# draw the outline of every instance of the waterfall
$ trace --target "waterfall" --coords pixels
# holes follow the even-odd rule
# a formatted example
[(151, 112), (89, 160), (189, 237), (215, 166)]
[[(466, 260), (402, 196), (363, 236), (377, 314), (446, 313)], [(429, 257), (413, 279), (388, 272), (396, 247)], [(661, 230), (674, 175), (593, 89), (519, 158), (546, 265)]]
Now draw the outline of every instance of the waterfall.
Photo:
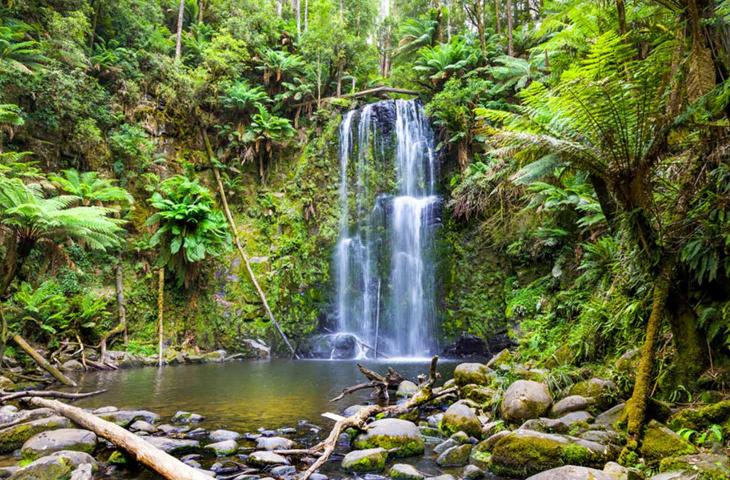
[(336, 325), (338, 333), (355, 335), (358, 340), (358, 355), (374, 356), (375, 349), (390, 356), (427, 356), (435, 350), (436, 298), (435, 270), (432, 253), (435, 230), (439, 223), (440, 198), (436, 193), (437, 166), (433, 133), (419, 101), (396, 100), (374, 103), (346, 113), (340, 125), (340, 230), (334, 256)]

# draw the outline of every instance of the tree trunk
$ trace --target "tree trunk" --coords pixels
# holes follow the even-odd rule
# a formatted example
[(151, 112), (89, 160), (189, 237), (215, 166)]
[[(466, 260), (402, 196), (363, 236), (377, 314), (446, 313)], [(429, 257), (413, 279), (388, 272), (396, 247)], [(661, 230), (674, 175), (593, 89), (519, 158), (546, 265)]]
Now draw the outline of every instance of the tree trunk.
[(161, 267), (158, 272), (158, 300), (157, 304), (158, 310), (158, 365), (163, 366), (163, 327), (164, 299), (164, 282), (165, 280), (164, 267)]
[(500, 10), (500, 1), (502, 0), (494, 0), (495, 12), (495, 24), (496, 32), (497, 34), (501, 34)]
[(513, 19), (512, 0), (507, 0), (506, 3), (507, 28), (508, 44), (508, 56), (514, 56), (513, 37)]
[(468, 166), (469, 161), (468, 156), (468, 148), (466, 140), (460, 140), (457, 145), (457, 156), (458, 162), (461, 172), (465, 172)]
[(123, 330), (125, 347), (128, 343), (128, 330), (127, 325), (125, 303), (123, 287), (123, 270), (121, 264), (117, 264), (115, 271), (115, 280), (118, 309), (119, 324), (122, 326)]
[(624, 0), (616, 0), (616, 5), (618, 21), (618, 27), (620, 35), (625, 35), (627, 31), (626, 20), (626, 15), (625, 4)]
[(647, 325), (644, 343), (641, 350), (641, 355), (632, 396), (626, 406), (630, 442), (627, 446), (629, 450), (638, 448), (638, 441), (645, 418), (646, 409), (650, 394), (655, 364), (656, 345), (660, 331), (662, 320), (665, 314), (670, 286), (674, 276), (673, 272), (675, 261), (665, 252), (666, 257), (662, 262), (653, 287), (653, 293), (652, 308)]
[(263, 290), (260, 286), (250, 265), (250, 261), (241, 244), (236, 224), (230, 211), (219, 171), (215, 164), (214, 158), (214, 153), (205, 129), (201, 127), (201, 131), (208, 158), (215, 177), (218, 190), (224, 210), (227, 219), (238, 251), (245, 265), (248, 274), (260, 298), (270, 320), (286, 345), (294, 357), (298, 359), (299, 357), (275, 318), (269, 306), (267, 299)]
[(591, 174), (589, 178), (597, 197), (600, 206), (609, 227), (612, 231), (616, 231), (616, 218), (617, 206), (615, 201), (609, 191), (608, 186), (604, 178), (594, 174)]
[(14, 335), (13, 339), (17, 345), (21, 347), (38, 365), (50, 373), (52, 376), (65, 385), (74, 387), (78, 385), (72, 380), (66, 376), (55, 367), (48, 362), (45, 358), (28, 344), (24, 338), (19, 335)]
[(681, 292), (676, 292), (671, 295), (668, 305), (668, 315), (676, 354), (676, 358), (673, 362), (674, 368), (673, 382), (677, 385), (681, 385), (690, 390), (695, 386), (700, 376), (705, 369), (708, 361), (707, 348), (697, 325), (697, 317), (685, 293)]
[(5, 243), (6, 253), (1, 267), (2, 277), (0, 280), (0, 301), (5, 300), (9, 288), (30, 254), (36, 242), (32, 240), (19, 240), (16, 234), (10, 232)]
[(177, 26), (176, 41), (175, 60), (179, 61), (181, 57), (182, 39), (182, 33), (184, 18), (185, 0), (180, 0)]
[(140, 463), (148, 467), (167, 480), (210, 480), (210, 477), (191, 467), (147, 442), (142, 438), (113, 423), (104, 420), (81, 409), (56, 400), (51, 400), (43, 398), (33, 397), (28, 401), (34, 406), (52, 409), (57, 413), (66, 417), (81, 427), (89, 430), (106, 439), (116, 446), (124, 450)]

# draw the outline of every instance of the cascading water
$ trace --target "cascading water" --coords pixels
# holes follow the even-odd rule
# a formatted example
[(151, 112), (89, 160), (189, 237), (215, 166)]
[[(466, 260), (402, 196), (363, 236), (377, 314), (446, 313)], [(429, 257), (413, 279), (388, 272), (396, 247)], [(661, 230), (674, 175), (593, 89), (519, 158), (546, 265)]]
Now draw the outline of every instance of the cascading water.
[(347, 113), (340, 124), (340, 192), (341, 214), (339, 239), (335, 251), (334, 266), (336, 289), (335, 308), (338, 332), (355, 335), (358, 339), (357, 355), (374, 357), (379, 352), (392, 356), (426, 356), (435, 349), (436, 296), (434, 263), (431, 254), (435, 229), (439, 222), (440, 200), (435, 188), (437, 169), (433, 133), (419, 101), (396, 100), (375, 103)]

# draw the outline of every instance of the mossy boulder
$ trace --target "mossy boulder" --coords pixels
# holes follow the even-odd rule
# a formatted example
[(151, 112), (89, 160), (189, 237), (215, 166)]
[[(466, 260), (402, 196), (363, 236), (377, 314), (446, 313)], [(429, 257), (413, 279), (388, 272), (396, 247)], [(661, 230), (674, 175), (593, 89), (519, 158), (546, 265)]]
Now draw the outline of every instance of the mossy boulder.
[(67, 428), (71, 426), (71, 422), (64, 417), (56, 416), (50, 416), (52, 417), (42, 418), (4, 428), (0, 432), (0, 453), (9, 453), (21, 447), (28, 439), (41, 432), (63, 428)]
[(508, 349), (503, 349), (492, 357), (486, 364), (488, 368), (493, 369), (497, 369), (510, 363), (512, 359), (512, 355)]
[(196, 440), (161, 437), (146, 437), (145, 440), (157, 448), (167, 453), (175, 455), (179, 455), (198, 451), (200, 447), (200, 443)]
[(702, 453), (694, 455), (687, 455), (662, 459), (659, 468), (660, 472), (670, 472), (677, 471), (692, 472), (698, 474), (698, 480), (724, 480), (730, 478), (730, 459), (725, 455), (706, 453)]
[(562, 436), (520, 429), (507, 434), (498, 439), (491, 448), (491, 456), (489, 462), (489, 469), (497, 475), (523, 477), (565, 465), (574, 465), (598, 467), (606, 461), (603, 446)]
[(390, 469), (388, 473), (390, 477), (394, 480), (424, 480), (424, 475), (413, 466), (408, 464), (394, 464)]
[(125, 428), (137, 420), (143, 420), (151, 424), (158, 422), (160, 418), (159, 414), (145, 410), (116, 410), (112, 411), (104, 411), (96, 414), (98, 417)]
[(460, 467), (465, 465), (468, 463), (472, 448), (472, 444), (464, 444), (449, 448), (437, 457), (436, 462), (440, 467)]
[(440, 426), (441, 431), (448, 435), (461, 431), (471, 436), (479, 438), (481, 435), (481, 423), (473, 410), (463, 403), (457, 402), (448, 408), (441, 419)]
[(405, 398), (413, 396), (418, 390), (418, 386), (414, 383), (407, 380), (403, 380), (398, 386), (396, 393), (396, 397), (401, 398)]
[(552, 400), (546, 384), (528, 380), (517, 380), (511, 384), (503, 396), (500, 410), (503, 418), (507, 421), (518, 422), (543, 416), (552, 404)]
[(76, 451), (88, 453), (92, 453), (95, 449), (97, 444), (97, 437), (95, 433), (87, 430), (71, 428), (63, 428), (50, 431), (41, 432), (28, 439), (23, 445), (21, 451), (22, 457), (26, 460), (33, 460), (57, 451)]
[(611, 406), (618, 395), (618, 388), (612, 381), (594, 377), (590, 379), (578, 382), (571, 387), (569, 391), (570, 395), (578, 395), (592, 399), (597, 409), (602, 410)]
[(550, 416), (554, 418), (560, 417), (568, 413), (576, 411), (588, 410), (594, 403), (592, 399), (584, 397), (580, 395), (571, 395), (560, 400), (553, 405), (550, 411)]
[(601, 470), (586, 467), (570, 465), (560, 467), (551, 469), (529, 477), (527, 480), (621, 480)]
[(640, 454), (649, 462), (657, 462), (668, 457), (687, 455), (696, 453), (697, 449), (691, 444), (666, 426), (652, 419), (648, 424), (644, 433), (643, 441), (640, 448)]
[(667, 424), (673, 429), (688, 428), (699, 431), (707, 428), (713, 424), (723, 424), (730, 421), (730, 400), (726, 400), (702, 407), (681, 410), (670, 417)]
[(366, 449), (383, 448), (390, 452), (395, 457), (405, 457), (423, 454), (425, 447), (423, 436), (417, 426), (413, 423), (405, 420), (397, 419), (381, 419), (369, 424), (367, 431), (358, 435), (353, 442), (353, 448), (360, 450)]
[(356, 473), (379, 472), (384, 470), (388, 454), (387, 450), (383, 448), (368, 448), (370, 449), (356, 450), (348, 453), (342, 460), (342, 468), (347, 471)]
[(289, 465), (290, 463), (288, 459), (283, 456), (270, 451), (255, 451), (248, 456), (247, 463), (258, 468), (263, 468), (280, 465)]
[(463, 363), (456, 366), (453, 374), (453, 378), (458, 386), (462, 387), (470, 384), (474, 384), (484, 386), (488, 386), (492, 381), (494, 374), (486, 365), (479, 363)]
[(69, 478), (72, 472), (78, 467), (86, 464), (91, 465), (92, 470), (97, 470), (97, 463), (95, 459), (88, 454), (81, 452), (75, 452), (59, 451), (47, 456), (42, 457), (36, 460), (24, 467), (17, 470), (10, 478), (10, 480), (56, 480)]
[(464, 386), (460, 389), (462, 397), (484, 406), (492, 406), (498, 398), (498, 392), (490, 387), (482, 386), (474, 384)]
[(214, 452), (216, 456), (225, 456), (230, 455), (236, 452), (238, 448), (238, 443), (234, 440), (225, 440), (213, 443), (205, 446), (206, 450)]

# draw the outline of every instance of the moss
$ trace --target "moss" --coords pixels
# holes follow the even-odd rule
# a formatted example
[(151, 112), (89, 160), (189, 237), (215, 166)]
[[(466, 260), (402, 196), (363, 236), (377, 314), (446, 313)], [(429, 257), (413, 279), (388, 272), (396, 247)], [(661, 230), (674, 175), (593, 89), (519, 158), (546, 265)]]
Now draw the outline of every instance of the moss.
[(70, 423), (62, 417), (50, 417), (19, 424), (14, 426), (3, 429), (0, 433), (0, 453), (9, 453), (21, 447), (29, 439), (35, 435), (44, 431), (67, 427)]
[(365, 451), (354, 451), (345, 456), (342, 462), (342, 467), (349, 472), (357, 472), (361, 473), (368, 472), (378, 472), (384, 469), (388, 454), (387, 450), (381, 449), (369, 449)]
[(696, 452), (696, 448), (688, 442), (665, 426), (655, 421), (651, 421), (646, 429), (640, 449), (640, 454), (650, 462), (657, 462), (662, 459), (667, 457), (692, 454)]
[(563, 444), (549, 438), (534, 436), (523, 438), (511, 434), (496, 443), (492, 451), (489, 469), (497, 475), (521, 477), (529, 476), (539, 472), (563, 465), (562, 454)]
[(699, 408), (681, 410), (672, 416), (669, 420), (668, 424), (673, 430), (677, 430), (681, 428), (688, 428), (699, 431), (707, 428), (712, 424), (722, 424), (730, 419), (730, 400), (726, 400), (714, 404)]
[(127, 465), (130, 461), (128, 457), (122, 452), (118, 450), (113, 451), (108, 458), (107, 462), (114, 465)]
[(596, 454), (589, 449), (581, 445), (575, 444), (568, 444), (562, 450), (562, 458), (566, 465), (580, 465), (582, 466), (593, 465), (597, 463)]
[(659, 468), (659, 472), (685, 471), (696, 472), (698, 475), (697, 480), (725, 480), (730, 477), (730, 463), (727, 456), (714, 454), (702, 454), (696, 455), (673, 457), (662, 459)]
[(414, 438), (403, 436), (379, 435), (372, 435), (365, 438), (361, 437), (356, 439), (353, 443), (353, 447), (359, 450), (377, 448), (382, 448), (390, 452), (393, 456), (402, 458), (403, 457), (413, 456), (423, 454), (425, 449), (424, 441), (420, 438)]

